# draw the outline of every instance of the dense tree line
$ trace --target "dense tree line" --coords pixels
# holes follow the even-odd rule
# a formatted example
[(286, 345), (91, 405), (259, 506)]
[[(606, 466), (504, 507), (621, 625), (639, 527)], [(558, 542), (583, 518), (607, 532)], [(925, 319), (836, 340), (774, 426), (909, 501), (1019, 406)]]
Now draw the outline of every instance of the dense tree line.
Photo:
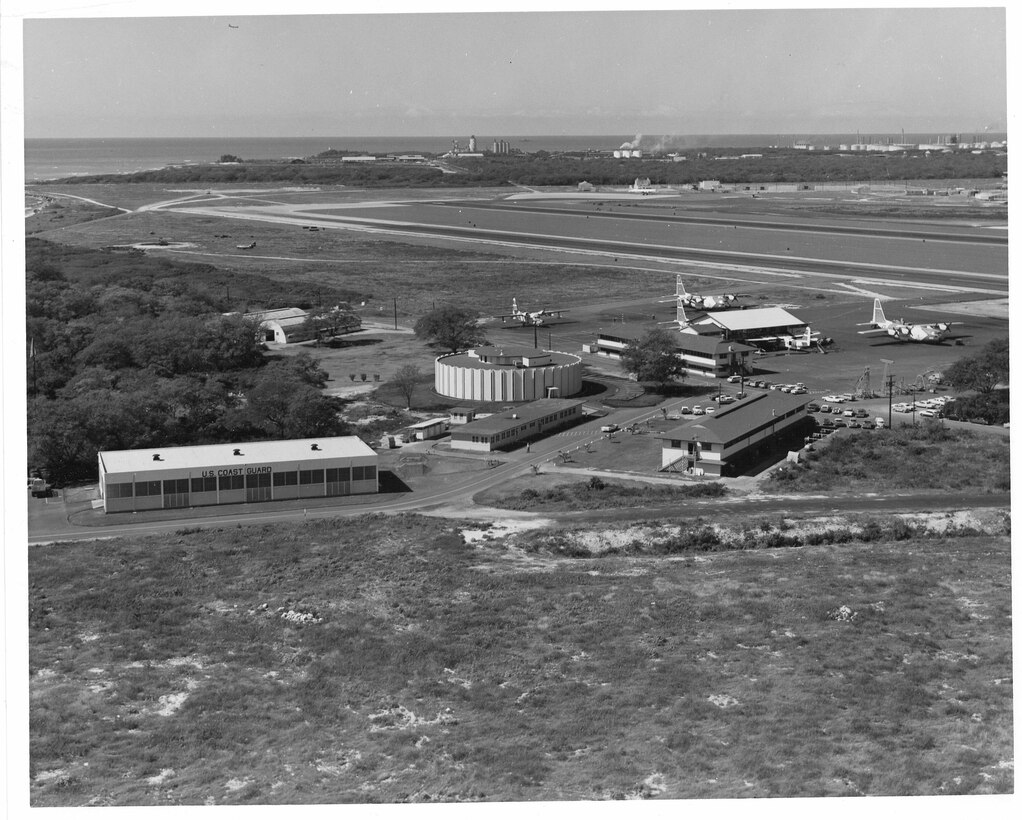
[(959, 391), (966, 391), (947, 410), (949, 417), (966, 420), (981, 419), (993, 424), (1001, 424), (1010, 421), (1010, 392), (1008, 388), (1010, 373), (1010, 354), (1008, 338), (994, 339), (982, 347), (976, 354), (964, 357), (953, 363), (943, 374), (943, 379)]
[[(28, 423), (29, 465), (59, 483), (96, 477), (98, 451), (105, 450), (343, 434), (348, 428), (338, 415), (342, 402), (321, 393), (327, 375), (308, 354), (272, 361), (263, 354), (254, 324), (235, 312), (225, 314), (217, 289), (184, 286), (196, 266), (95, 251), (77, 252), (38, 241), (30, 244), (26, 267)], [(239, 298), (244, 298), (246, 278), (234, 279)], [(255, 276), (250, 281), (255, 291), (265, 288), (267, 283)]]
[[(540, 152), (525, 154), (454, 158), (451, 162), (461, 173), (442, 173), (438, 167), (385, 161), (352, 163), (278, 162), (248, 162), (184, 166), (129, 174), (74, 177), (60, 182), (79, 183), (155, 182), (160, 183), (232, 183), (287, 182), (298, 184), (339, 184), (384, 187), (495, 187), (516, 183), (528, 185), (572, 186), (584, 179), (596, 185), (628, 185), (638, 178), (649, 178), (654, 185), (691, 185), (710, 178), (726, 184), (748, 184), (876, 181), (880, 183), (908, 180), (999, 180), (1007, 170), (1007, 154), (994, 152), (898, 153), (857, 152), (853, 153), (786, 151), (774, 150), (755, 158), (714, 159), (712, 155), (694, 151), (685, 161), (676, 162), (660, 159), (621, 159)], [(713, 155), (730, 156), (729, 149), (715, 149)]]

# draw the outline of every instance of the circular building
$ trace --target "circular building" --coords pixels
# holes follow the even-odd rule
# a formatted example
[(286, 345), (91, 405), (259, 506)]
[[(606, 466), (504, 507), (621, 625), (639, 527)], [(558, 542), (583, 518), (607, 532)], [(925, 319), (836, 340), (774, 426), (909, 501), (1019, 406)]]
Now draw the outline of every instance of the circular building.
[(528, 401), (552, 397), (565, 398), (580, 392), (582, 388), (581, 357), (571, 354), (514, 346), (489, 346), (438, 357), (435, 363), (435, 390), (442, 395), (460, 399), (480, 401)]

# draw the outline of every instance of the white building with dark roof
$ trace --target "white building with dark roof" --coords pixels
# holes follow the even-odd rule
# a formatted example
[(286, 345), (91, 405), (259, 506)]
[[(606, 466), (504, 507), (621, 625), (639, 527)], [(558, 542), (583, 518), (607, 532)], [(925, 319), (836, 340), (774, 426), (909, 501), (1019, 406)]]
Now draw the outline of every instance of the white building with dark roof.
[(484, 452), (510, 448), (578, 421), (582, 416), (583, 401), (566, 399), (542, 399), (497, 413), (451, 428), (451, 448)]
[(140, 449), (98, 452), (99, 490), (105, 512), (121, 512), (374, 493), (378, 492), (378, 457), (375, 451), (355, 435), (307, 439)]
[[(705, 334), (680, 332), (674, 327), (671, 332), (675, 341), (676, 354), (681, 360), (686, 374), (713, 377), (725, 377), (733, 374), (752, 373), (752, 368), (748, 358), (756, 351), (755, 347), (739, 342), (724, 341), (718, 328), (708, 328)], [(639, 341), (653, 326), (640, 323), (619, 323), (599, 331), (595, 348), (596, 354), (620, 359), (625, 348)]]
[(657, 436), (662, 442), (660, 469), (716, 476), (735, 476), (772, 453), (801, 448), (812, 425), (806, 410), (810, 397), (771, 391), (755, 395), (731, 405), (722, 407), (712, 415), (701, 416)]

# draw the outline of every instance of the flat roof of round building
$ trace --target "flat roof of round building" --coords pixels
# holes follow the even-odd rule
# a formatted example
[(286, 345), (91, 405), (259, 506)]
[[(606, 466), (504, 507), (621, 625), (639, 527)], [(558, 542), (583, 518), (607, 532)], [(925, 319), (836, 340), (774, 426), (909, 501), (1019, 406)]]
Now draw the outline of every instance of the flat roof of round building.
[[(460, 366), (481, 369), (493, 369), (497, 370), (569, 365), (582, 360), (577, 355), (552, 351), (544, 351), (531, 348), (480, 348), (474, 351), (450, 354), (440, 357), (437, 361), (449, 366)], [(484, 361), (479, 355), (500, 359), (500, 363)]]

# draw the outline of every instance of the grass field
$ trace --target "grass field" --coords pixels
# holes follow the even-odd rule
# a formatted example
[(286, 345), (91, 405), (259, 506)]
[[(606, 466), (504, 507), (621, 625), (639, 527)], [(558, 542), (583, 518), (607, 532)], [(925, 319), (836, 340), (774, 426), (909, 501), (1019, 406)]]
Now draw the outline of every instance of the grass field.
[[(189, 532), (159, 538), (38, 546), (29, 552), (31, 791), (34, 806), (225, 804), (1004, 793), (1013, 791), (1009, 542), (1005, 536), (933, 537), (797, 548), (560, 558), (530, 533), (501, 537), (490, 528), (412, 516)], [(588, 536), (601, 542), (635, 535), (603, 527)]]

